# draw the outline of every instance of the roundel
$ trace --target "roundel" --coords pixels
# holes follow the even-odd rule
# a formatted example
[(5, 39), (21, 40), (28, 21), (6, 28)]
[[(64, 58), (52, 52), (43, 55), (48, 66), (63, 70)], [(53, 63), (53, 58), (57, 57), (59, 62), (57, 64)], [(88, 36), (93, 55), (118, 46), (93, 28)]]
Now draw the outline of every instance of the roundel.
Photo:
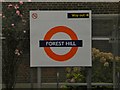
[[(59, 55), (53, 52), (50, 47), (44, 47), (44, 50), (48, 56), (52, 59), (56, 61), (66, 61), (73, 57), (76, 53), (78, 49), (78, 47), (72, 47), (69, 52), (63, 55)], [(56, 34), (57, 33), (62, 32), (68, 34), (70, 36), (71, 40), (78, 40), (77, 35), (73, 32), (74, 31), (69, 28), (65, 26), (57, 26), (49, 30), (46, 34), (44, 38), (44, 40), (51, 40), (52, 36)]]

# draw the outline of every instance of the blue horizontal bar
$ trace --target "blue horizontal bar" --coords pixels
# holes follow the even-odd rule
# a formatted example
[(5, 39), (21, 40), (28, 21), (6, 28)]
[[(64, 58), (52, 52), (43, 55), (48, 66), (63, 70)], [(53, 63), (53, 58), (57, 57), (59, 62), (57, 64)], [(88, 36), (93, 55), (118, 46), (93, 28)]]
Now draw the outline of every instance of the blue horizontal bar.
[(82, 47), (83, 45), (83, 41), (81, 40), (40, 40), (39, 42), (39, 46), (42, 47)]

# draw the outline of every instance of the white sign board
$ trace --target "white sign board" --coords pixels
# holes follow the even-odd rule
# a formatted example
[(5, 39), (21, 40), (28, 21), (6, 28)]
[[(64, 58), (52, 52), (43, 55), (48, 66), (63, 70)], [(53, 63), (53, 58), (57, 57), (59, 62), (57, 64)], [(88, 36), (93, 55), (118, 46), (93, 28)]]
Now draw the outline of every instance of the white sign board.
[(91, 66), (92, 61), (91, 60), (91, 11), (89, 10), (83, 10), (85, 11), (80, 10), (77, 10), (73, 11), (30, 11), (30, 66), (33, 67), (51, 67), (70, 66)]

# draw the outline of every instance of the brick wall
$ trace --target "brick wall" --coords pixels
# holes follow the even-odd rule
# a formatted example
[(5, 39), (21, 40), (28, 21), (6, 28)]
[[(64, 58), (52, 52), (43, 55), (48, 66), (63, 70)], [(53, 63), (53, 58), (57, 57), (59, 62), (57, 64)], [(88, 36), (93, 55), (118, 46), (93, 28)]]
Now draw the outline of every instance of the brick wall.
[[(30, 30), (29, 25), (29, 11), (32, 10), (92, 10), (92, 14), (118, 14), (120, 11), (119, 7), (120, 3), (116, 2), (42, 2), (38, 3), (28, 2), (30, 3), (25, 3), (23, 4), (24, 12), (24, 19), (26, 19), (28, 23), (25, 29), (29, 31)], [(24, 60), (20, 66), (18, 73), (18, 77), (17, 81), (20, 82), (30, 82), (30, 68), (28, 67), (29, 65), (29, 55), (24, 55)], [(56, 82), (56, 74), (57, 70), (54, 68), (43, 68), (42, 71), (42, 82)], [(33, 68), (33, 72), (34, 76), (32, 80), (34, 81), (32, 82), (37, 82), (37, 73), (36, 75), (37, 71), (36, 68)], [(60, 73), (63, 74), (63, 76), (60, 77), (64, 77), (64, 73), (64, 68), (59, 69)], [(3, 3), (3, 5), (8, 5), (8, 3)], [(64, 80), (60, 79), (62, 80), (60, 81), (64, 81), (65, 78), (62, 79)], [(29, 54), (29, 52), (26, 53)], [(24, 72), (26, 73), (23, 73)]]
[(50, 3), (46, 2), (42, 2), (44, 3), (27, 3), (24, 5), (27, 10), (32, 10), (30, 9), (35, 10), (92, 10), (92, 13), (95, 14), (117, 14), (118, 12), (118, 2), (48, 2)]

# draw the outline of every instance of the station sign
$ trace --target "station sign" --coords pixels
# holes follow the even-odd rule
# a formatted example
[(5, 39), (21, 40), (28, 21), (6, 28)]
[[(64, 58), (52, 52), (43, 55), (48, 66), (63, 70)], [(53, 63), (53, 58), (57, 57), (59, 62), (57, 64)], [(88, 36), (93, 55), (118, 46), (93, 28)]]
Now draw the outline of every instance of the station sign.
[(76, 10), (74, 11), (30, 11), (30, 66), (33, 67), (52, 67), (71, 66), (90, 66), (92, 65), (91, 56), (91, 11), (89, 10)]

